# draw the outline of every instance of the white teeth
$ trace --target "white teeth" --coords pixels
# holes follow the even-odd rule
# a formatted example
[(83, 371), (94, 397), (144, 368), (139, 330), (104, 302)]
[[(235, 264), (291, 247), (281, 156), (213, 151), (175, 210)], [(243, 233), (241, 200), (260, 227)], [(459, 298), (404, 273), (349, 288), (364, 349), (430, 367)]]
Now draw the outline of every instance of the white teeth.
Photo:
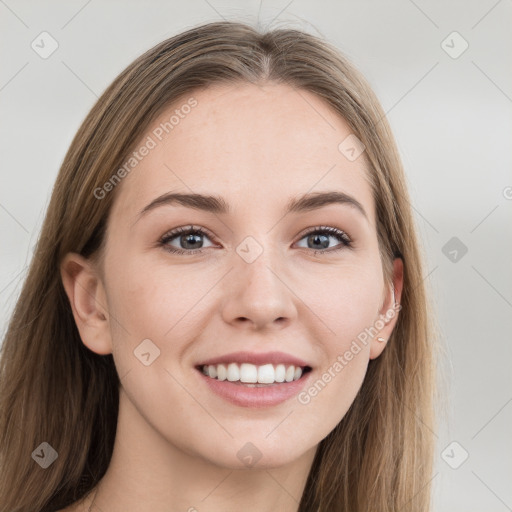
[(227, 376), (227, 371), (226, 367), (222, 364), (218, 364), (220, 365), (217, 365), (217, 379), (221, 381), (222, 381), (226, 380)]
[(278, 382), (283, 382), (285, 381), (286, 369), (284, 364), (278, 364), (275, 368), (275, 381)]
[(243, 363), (240, 367), (240, 381), (246, 383), (258, 383), (258, 367), (251, 364)]
[(232, 363), (228, 365), (227, 370), (227, 380), (232, 382), (240, 380), (240, 371), (238, 365), (234, 363)]
[(269, 384), (287, 382), (298, 380), (302, 375), (302, 368), (291, 365), (286, 366), (282, 364), (275, 365), (269, 364), (258, 366), (243, 362), (240, 366), (236, 363), (231, 363), (227, 365), (222, 364), (214, 365), (204, 365), (201, 370), (206, 375), (221, 381), (227, 380), (231, 382), (235, 382), (239, 381), (246, 384), (256, 384), (254, 383)]
[(257, 368), (257, 379), (258, 383), (271, 383), (275, 382), (275, 372), (274, 368), (272, 364), (266, 364)]

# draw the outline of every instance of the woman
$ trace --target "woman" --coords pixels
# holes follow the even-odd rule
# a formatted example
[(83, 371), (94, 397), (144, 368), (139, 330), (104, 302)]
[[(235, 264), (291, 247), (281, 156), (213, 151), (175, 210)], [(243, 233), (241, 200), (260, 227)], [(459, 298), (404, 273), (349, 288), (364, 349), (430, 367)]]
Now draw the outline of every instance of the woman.
[(384, 112), (364, 78), (328, 43), (296, 30), (277, 30), (263, 34), (242, 23), (218, 22), (199, 26), (156, 45), (125, 69), (99, 99), (76, 134), (59, 173), (31, 267), (8, 328), (2, 349), (0, 401), (0, 511), (219, 511), (429, 511), (432, 458), (434, 334), (423, 279), (423, 266), (401, 163)]

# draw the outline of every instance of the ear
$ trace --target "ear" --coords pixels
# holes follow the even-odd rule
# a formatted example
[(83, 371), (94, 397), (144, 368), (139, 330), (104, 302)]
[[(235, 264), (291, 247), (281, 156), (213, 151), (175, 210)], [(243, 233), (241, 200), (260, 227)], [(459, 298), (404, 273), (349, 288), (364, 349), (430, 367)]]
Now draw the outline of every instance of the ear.
[(60, 267), (61, 276), (65, 290), (70, 302), (73, 314), (82, 342), (93, 352), (104, 355), (112, 352), (112, 346), (105, 290), (101, 280), (93, 264), (88, 260), (76, 253), (68, 253), (63, 260)]
[[(399, 305), (403, 286), (403, 263), (402, 259), (398, 257), (394, 259), (393, 268), (393, 286), (390, 286), (385, 294), (383, 304), (379, 312), (379, 319), (374, 323), (377, 331), (371, 342), (370, 353), (370, 359), (375, 359), (382, 353), (397, 321), (400, 307)], [(384, 339), (384, 341), (379, 341), (378, 338)]]

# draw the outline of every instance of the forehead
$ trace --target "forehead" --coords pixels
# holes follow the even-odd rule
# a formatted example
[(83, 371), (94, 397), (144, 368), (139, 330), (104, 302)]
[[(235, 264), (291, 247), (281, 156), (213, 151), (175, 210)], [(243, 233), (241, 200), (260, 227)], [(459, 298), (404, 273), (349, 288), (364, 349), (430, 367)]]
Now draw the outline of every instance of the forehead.
[(172, 104), (154, 121), (135, 149), (146, 145), (150, 148), (119, 186), (113, 213), (133, 220), (137, 213), (150, 201), (167, 192), (197, 193), (223, 196), (233, 209), (241, 213), (246, 207), (277, 214), (291, 197), (315, 191), (337, 190), (351, 195), (364, 205), (371, 223), (374, 224), (374, 205), (366, 173), (364, 155), (353, 161), (348, 160), (337, 146), (353, 132), (345, 120), (316, 95), (287, 85), (270, 83), (260, 87), (252, 84), (218, 85), (195, 91)]

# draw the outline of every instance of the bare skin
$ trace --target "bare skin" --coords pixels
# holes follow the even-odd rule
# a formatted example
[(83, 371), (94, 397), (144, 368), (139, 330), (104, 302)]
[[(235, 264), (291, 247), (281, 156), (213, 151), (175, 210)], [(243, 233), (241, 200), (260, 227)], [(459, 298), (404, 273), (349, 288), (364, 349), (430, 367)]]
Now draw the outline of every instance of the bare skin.
[[(317, 96), (282, 84), (218, 86), (192, 94), (199, 104), (119, 183), (108, 226), (104, 268), (100, 268), (76, 254), (68, 254), (60, 270), (83, 343), (96, 354), (112, 354), (121, 380), (118, 428), (112, 461), (95, 494), (64, 510), (70, 512), (89, 510), (106, 512), (137, 511), (165, 512), (194, 511), (297, 512), (317, 447), (346, 414), (363, 382), (369, 360), (380, 356), (386, 345), (376, 337), (390, 338), (398, 313), (382, 327), (306, 405), (295, 397), (276, 406), (257, 409), (234, 405), (211, 392), (194, 366), (206, 359), (239, 350), (255, 352), (282, 351), (307, 361), (317, 381), (350, 346), (354, 339), (401, 300), (403, 262), (394, 260), (394, 290), (385, 284), (377, 241), (375, 207), (365, 168), (364, 155), (350, 162), (337, 147), (353, 130)], [(231, 213), (213, 213), (173, 203), (138, 212), (167, 191), (222, 196), (230, 207)], [(303, 194), (340, 191), (358, 200), (366, 215), (350, 204), (330, 204), (311, 211), (284, 213), (289, 200)], [(171, 229), (194, 226), (209, 233), (196, 236), (203, 252), (193, 253), (184, 235), (158, 243)], [(161, 351), (149, 367), (134, 356), (134, 350), (147, 338)], [(350, 237), (351, 247), (329, 232), (318, 233), (329, 246), (313, 245), (309, 233), (319, 226), (336, 228)], [(249, 236), (256, 240), (263, 252), (249, 264), (235, 249)], [(256, 465), (248, 468), (236, 454), (250, 441), (262, 455)], [(174, 104), (154, 123), (143, 139), (175, 110)], [(185, 254), (174, 254), (165, 249), (181, 249)]]

